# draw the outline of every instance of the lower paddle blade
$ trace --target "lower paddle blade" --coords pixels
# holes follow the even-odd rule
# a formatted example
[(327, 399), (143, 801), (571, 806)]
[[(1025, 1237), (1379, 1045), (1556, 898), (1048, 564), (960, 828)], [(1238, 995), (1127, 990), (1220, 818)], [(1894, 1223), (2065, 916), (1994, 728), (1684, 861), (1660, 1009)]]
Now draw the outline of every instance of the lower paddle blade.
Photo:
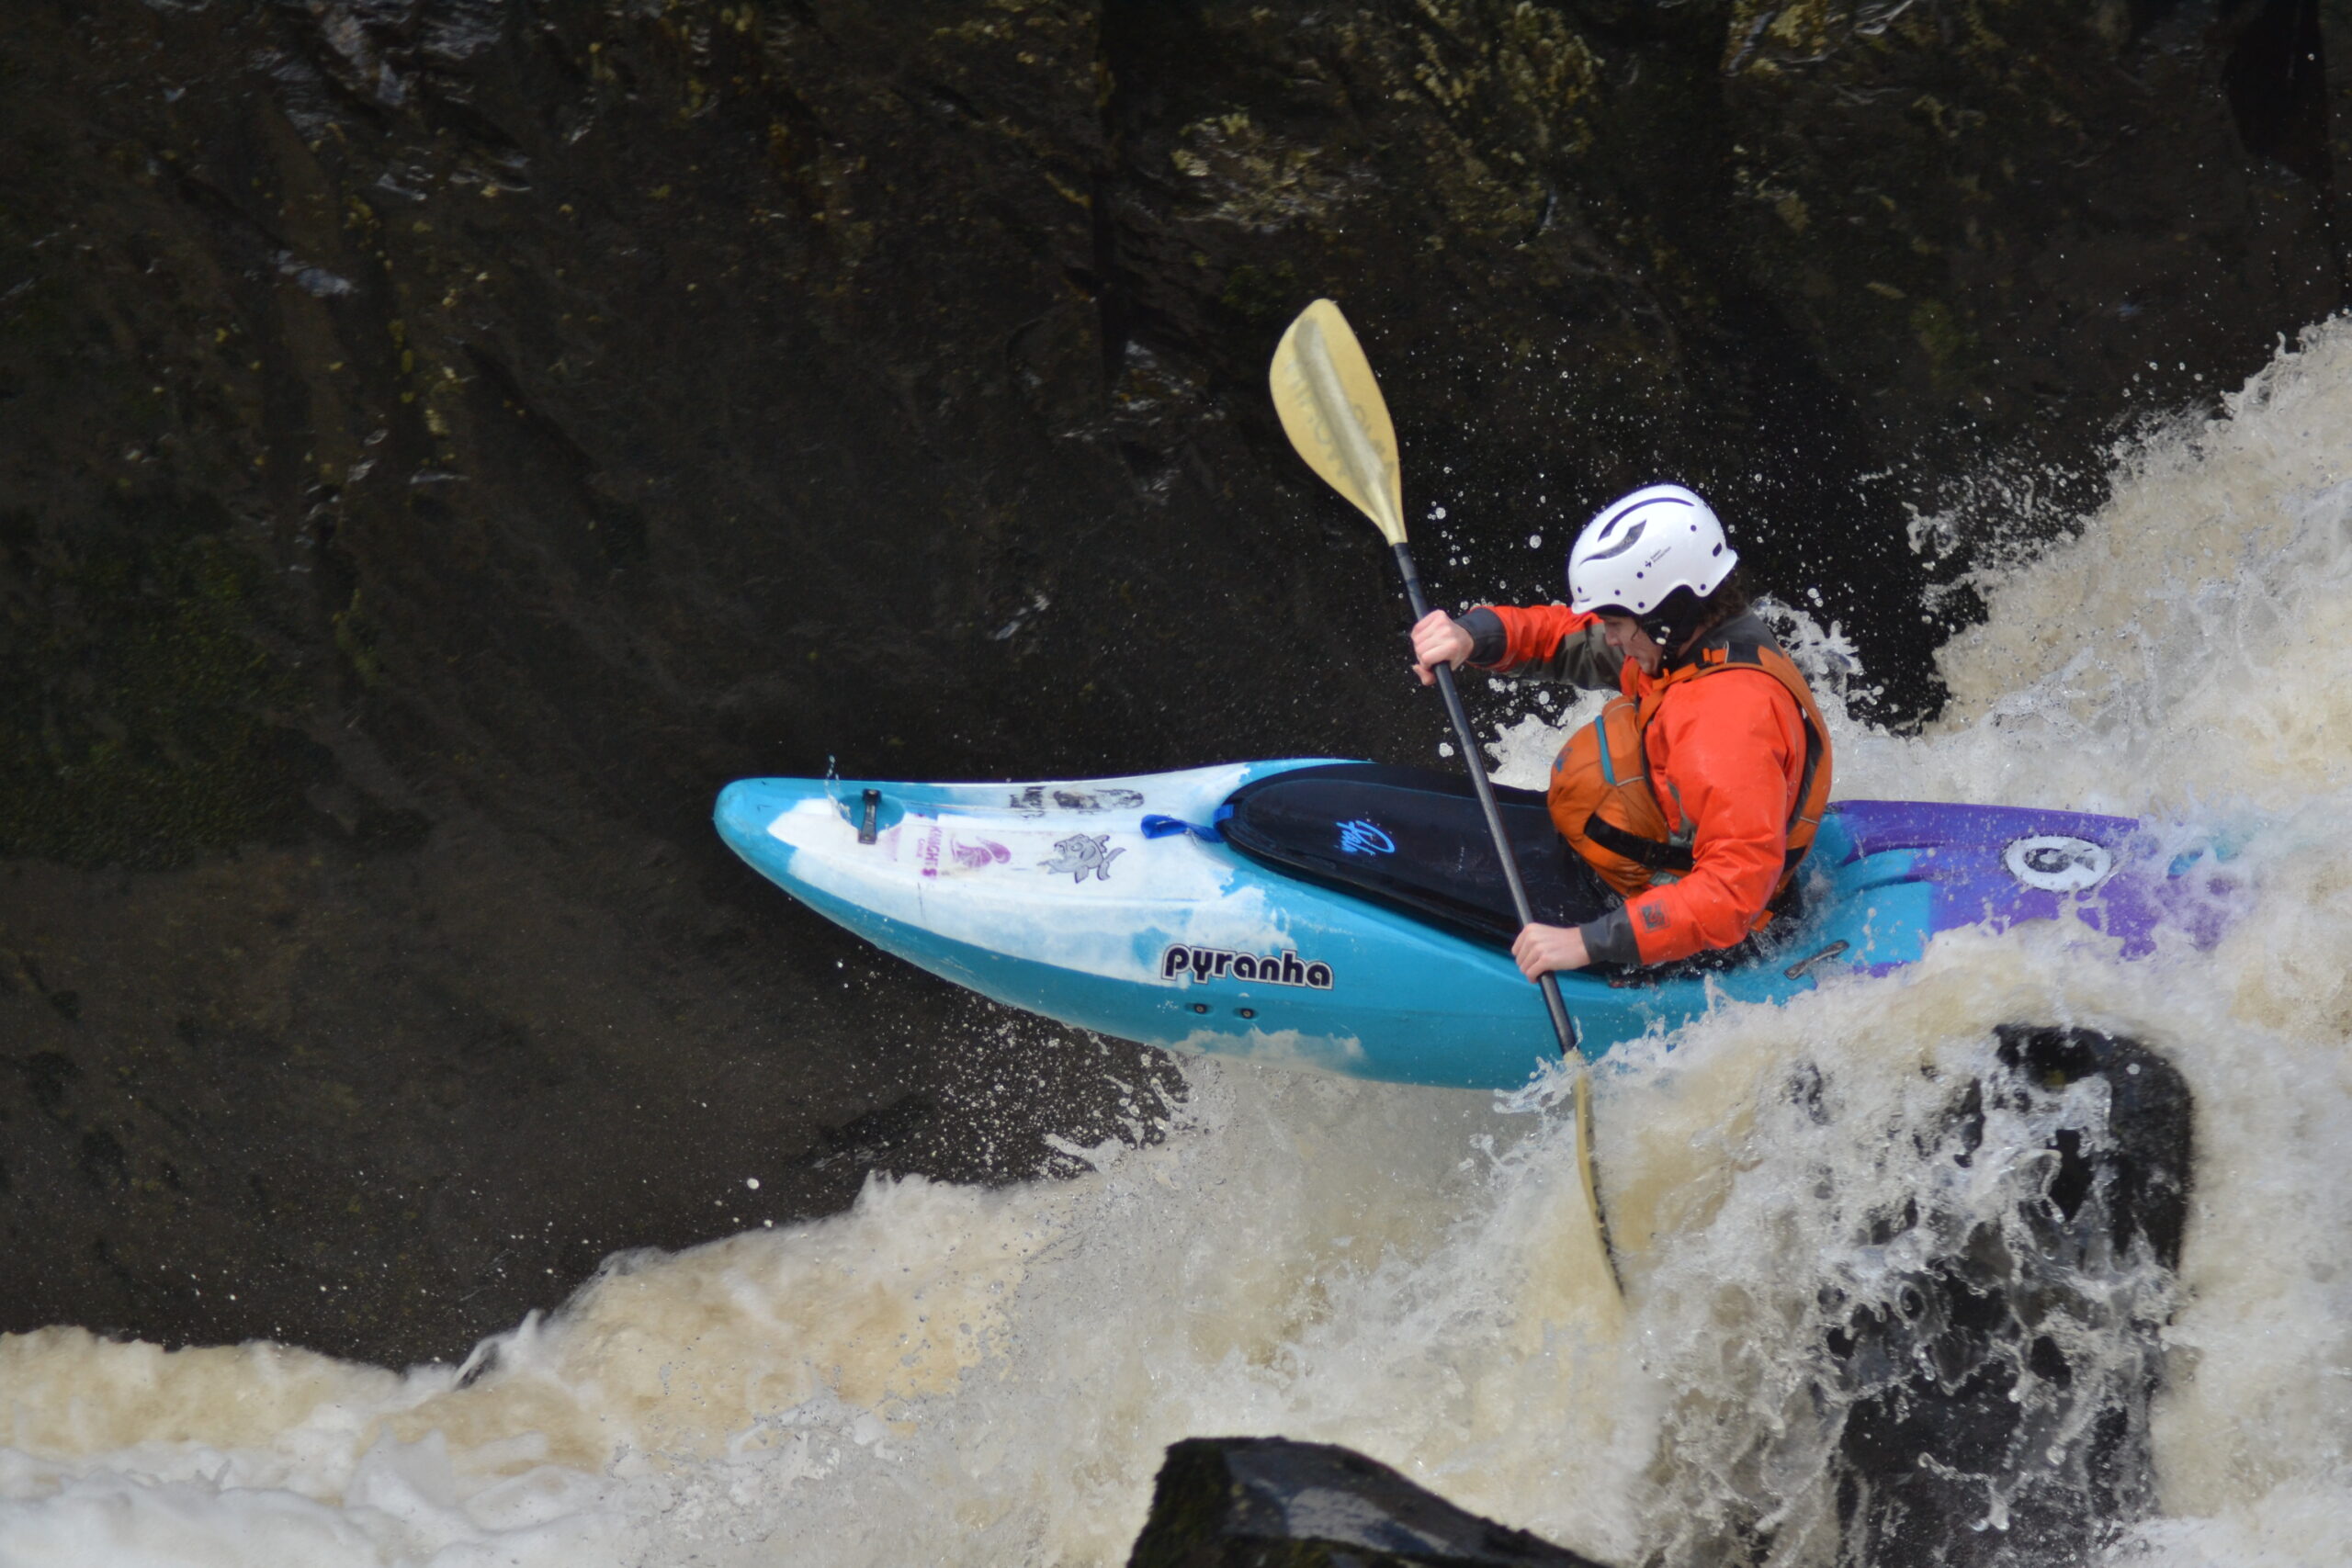
[(1573, 1089), (1573, 1109), (1577, 1153), (1582, 1187), (1600, 1245), (1601, 1253), (1614, 1288), (1622, 1296), (1623, 1283), (1612, 1240), (1602, 1206), (1599, 1188), (1593, 1134), (1593, 1119), (1589, 1089), (1590, 1071), (1579, 1064)]
[(1319, 299), (1303, 310), (1283, 335), (1270, 368), (1270, 384), (1277, 412), (1295, 449), (1324, 480), (1368, 516), (1392, 546), (1406, 542), (1397, 447), (1392, 423), (1376, 380), (1355, 334), (1335, 302)]

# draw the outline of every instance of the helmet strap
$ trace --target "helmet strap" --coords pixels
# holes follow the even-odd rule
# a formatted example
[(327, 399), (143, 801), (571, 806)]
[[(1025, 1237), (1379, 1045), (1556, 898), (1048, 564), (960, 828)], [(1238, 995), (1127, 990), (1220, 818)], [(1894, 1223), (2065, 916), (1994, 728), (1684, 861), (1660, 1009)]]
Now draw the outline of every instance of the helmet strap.
[(1637, 623), (1659, 648), (1663, 656), (1671, 660), (1705, 615), (1704, 602), (1687, 589), (1676, 589), (1648, 615), (1636, 617)]

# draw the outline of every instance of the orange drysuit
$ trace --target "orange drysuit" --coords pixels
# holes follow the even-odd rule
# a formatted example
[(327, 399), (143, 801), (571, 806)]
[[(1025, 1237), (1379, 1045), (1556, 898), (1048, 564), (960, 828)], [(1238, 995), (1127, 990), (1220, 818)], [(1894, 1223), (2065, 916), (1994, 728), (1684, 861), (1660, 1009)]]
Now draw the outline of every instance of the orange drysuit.
[[(1463, 618), (1474, 640), (1473, 662), (1500, 673), (1560, 681), (1641, 699), (1666, 687), (1642, 740), (1651, 782), (1669, 831), (1689, 842), (1692, 866), (1678, 880), (1656, 884), (1581, 928), (1596, 962), (1657, 964), (1736, 944), (1760, 926), (1787, 871), (1791, 825), (1807, 784), (1807, 716), (1781, 681), (1758, 668), (1728, 668), (1668, 684), (1608, 648), (1598, 617), (1556, 604), (1533, 607), (1487, 606)], [(1694, 660), (1704, 648), (1738, 642), (1773, 647), (1769, 631), (1751, 613), (1712, 630), (1682, 656)], [(1828, 760), (1824, 734), (1815, 775), (1826, 788)]]

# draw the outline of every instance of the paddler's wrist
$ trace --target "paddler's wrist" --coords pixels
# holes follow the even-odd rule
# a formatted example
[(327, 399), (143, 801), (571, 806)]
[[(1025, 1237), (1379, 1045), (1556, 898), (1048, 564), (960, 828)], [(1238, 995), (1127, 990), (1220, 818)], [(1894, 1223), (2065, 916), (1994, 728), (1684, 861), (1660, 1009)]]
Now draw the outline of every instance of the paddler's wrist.
[(1641, 961), (1629, 910), (1622, 905), (1577, 927), (1584, 940), (1589, 962), (1610, 964), (1625, 967), (1638, 966)]
[(1455, 623), (1472, 639), (1472, 649), (1465, 662), (1482, 668), (1492, 668), (1499, 664), (1508, 654), (1508, 633), (1499, 615), (1489, 606), (1478, 606), (1455, 618)]

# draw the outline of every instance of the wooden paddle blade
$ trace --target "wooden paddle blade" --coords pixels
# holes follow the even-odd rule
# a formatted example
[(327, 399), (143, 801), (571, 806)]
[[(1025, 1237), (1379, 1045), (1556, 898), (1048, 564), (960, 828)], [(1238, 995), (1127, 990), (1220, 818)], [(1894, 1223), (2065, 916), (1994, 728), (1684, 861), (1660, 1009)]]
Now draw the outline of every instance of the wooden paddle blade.
[(1303, 310), (1283, 335), (1269, 371), (1272, 398), (1285, 432), (1303, 458), (1323, 479), (1371, 519), (1392, 547), (1406, 542), (1397, 446), (1391, 420), (1372, 369), (1354, 333), (1335, 302), (1319, 299)]

